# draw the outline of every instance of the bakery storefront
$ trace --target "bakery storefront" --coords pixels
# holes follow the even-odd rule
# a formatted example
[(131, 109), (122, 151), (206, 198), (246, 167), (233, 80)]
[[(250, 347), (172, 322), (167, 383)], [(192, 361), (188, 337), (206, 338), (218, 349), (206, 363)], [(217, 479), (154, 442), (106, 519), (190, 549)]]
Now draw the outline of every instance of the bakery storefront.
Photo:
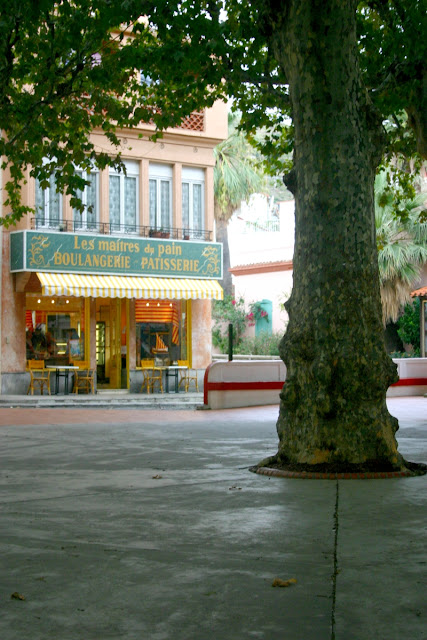
[(140, 390), (142, 375), (139, 368), (144, 359), (156, 357), (165, 365), (182, 359), (188, 361), (190, 368), (202, 370), (209, 364), (211, 355), (211, 299), (222, 299), (223, 293), (218, 281), (222, 276), (222, 245), (218, 243), (150, 238), (96, 235), (24, 230), (10, 233), (10, 254), (11, 272), (15, 274), (16, 289), (25, 295), (25, 328), (26, 360), (37, 359), (56, 365), (84, 360), (97, 370), (97, 388)]

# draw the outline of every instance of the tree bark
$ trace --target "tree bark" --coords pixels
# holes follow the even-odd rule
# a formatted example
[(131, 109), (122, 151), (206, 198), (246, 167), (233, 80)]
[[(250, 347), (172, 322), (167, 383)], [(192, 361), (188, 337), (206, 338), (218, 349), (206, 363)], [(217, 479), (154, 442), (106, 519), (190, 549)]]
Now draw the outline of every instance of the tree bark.
[(225, 219), (217, 215), (216, 220), (216, 241), (223, 243), (223, 278), (220, 282), (224, 290), (224, 295), (232, 295), (232, 277), (230, 271), (230, 255), (228, 237), (228, 220), (223, 220)]
[(281, 355), (287, 367), (287, 377), (282, 393), (277, 429), (279, 437), (278, 462), (311, 465), (367, 465), (378, 468), (385, 466), (400, 470), (405, 463), (398, 452), (395, 434), (399, 425), (386, 408), (386, 390), (397, 378), (396, 367), (385, 351), (381, 309), (375, 233), (373, 187), (376, 167), (381, 155), (380, 122), (373, 112), (362, 83), (358, 65), (355, 14), (356, 3), (352, 0), (289, 0), (280, 4), (280, 16), (274, 1), (275, 19), (272, 23), (271, 45), (289, 80), (295, 132), (294, 170), (285, 182), (295, 195), (296, 230), (292, 295), (286, 306), (289, 316), (287, 331), (281, 343)]

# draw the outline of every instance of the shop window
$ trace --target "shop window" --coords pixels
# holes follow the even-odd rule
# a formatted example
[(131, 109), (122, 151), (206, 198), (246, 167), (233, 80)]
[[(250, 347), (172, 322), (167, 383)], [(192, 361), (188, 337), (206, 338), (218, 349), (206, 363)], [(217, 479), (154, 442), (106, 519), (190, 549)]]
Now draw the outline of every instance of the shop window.
[(162, 363), (169, 364), (180, 359), (187, 359), (187, 352), (186, 301), (146, 300), (136, 300), (135, 305), (136, 335), (136, 363), (139, 367), (142, 360), (156, 358), (162, 361)]
[(138, 190), (139, 174), (139, 165), (137, 162), (125, 161), (126, 173), (116, 171), (114, 168), (110, 168), (109, 179), (109, 205), (110, 227), (110, 232), (129, 233), (136, 233), (137, 229), (137, 217), (139, 204), (139, 194)]
[(26, 307), (26, 355), (27, 359), (45, 360), (47, 364), (67, 364), (76, 360), (85, 360), (85, 310), (84, 299), (76, 298), (70, 299), (38, 297), (27, 294)]
[(81, 212), (76, 209), (73, 210), (74, 230), (96, 230), (99, 216), (99, 175), (98, 171), (94, 169), (92, 172), (84, 171), (76, 171), (77, 175), (83, 178), (89, 182), (89, 184), (85, 186), (84, 190), (78, 190), (77, 195), (81, 200), (84, 206), (83, 212)]
[(183, 233), (184, 237), (197, 238), (203, 237), (204, 223), (204, 171), (196, 168), (188, 168), (184, 167), (182, 173), (182, 215)]
[(35, 218), (36, 222), (36, 228), (58, 228), (62, 218), (62, 196), (56, 189), (56, 185), (55, 176), (52, 174), (49, 178), (49, 186), (43, 187), (39, 180), (36, 178), (36, 189), (35, 208), (36, 214)]
[(161, 231), (165, 230), (169, 231), (172, 226), (172, 167), (167, 165), (160, 165), (151, 163), (149, 169), (149, 219), (151, 229), (155, 231)]

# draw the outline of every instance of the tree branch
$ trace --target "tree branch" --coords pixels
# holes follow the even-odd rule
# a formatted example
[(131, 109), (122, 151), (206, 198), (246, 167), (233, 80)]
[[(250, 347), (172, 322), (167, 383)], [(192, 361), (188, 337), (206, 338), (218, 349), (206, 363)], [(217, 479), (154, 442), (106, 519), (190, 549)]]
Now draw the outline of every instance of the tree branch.
[[(14, 27), (10, 32), (9, 30), (8, 38), (5, 44), (5, 52), (4, 57), (6, 61), (6, 65), (0, 69), (2, 80), (2, 86), (7, 87), (12, 74), (15, 58), (13, 50), (20, 38), (19, 28), (20, 20), (18, 15), (15, 20)], [(2, 92), (6, 98), (6, 92), (1, 91)]]

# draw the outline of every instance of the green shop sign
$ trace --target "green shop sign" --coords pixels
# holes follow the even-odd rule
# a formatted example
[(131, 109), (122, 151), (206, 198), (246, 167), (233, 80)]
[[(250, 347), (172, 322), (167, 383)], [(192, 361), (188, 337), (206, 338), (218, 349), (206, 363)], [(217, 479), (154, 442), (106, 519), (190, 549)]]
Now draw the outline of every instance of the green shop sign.
[(38, 271), (68, 273), (146, 276), (181, 277), (222, 279), (222, 244), (132, 237), (120, 237), (25, 230), (11, 233), (11, 272)]

